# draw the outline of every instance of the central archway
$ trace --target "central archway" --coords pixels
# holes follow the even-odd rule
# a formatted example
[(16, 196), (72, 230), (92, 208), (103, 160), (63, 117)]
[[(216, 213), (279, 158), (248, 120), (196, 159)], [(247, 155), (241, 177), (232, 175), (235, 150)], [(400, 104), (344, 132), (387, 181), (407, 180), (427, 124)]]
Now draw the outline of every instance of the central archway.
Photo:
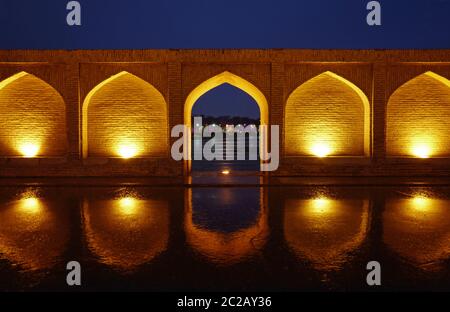
[[(211, 90), (223, 84), (229, 84), (245, 92), (253, 98), (257, 104), (260, 110), (260, 125), (268, 125), (268, 103), (265, 96), (258, 88), (248, 81), (228, 71), (225, 71), (203, 82), (191, 91), (187, 97), (184, 108), (184, 123), (188, 130), (187, 144), (188, 148), (187, 153), (191, 155), (192, 144), (191, 135), (192, 119), (191, 121), (192, 110), (193, 106), (202, 95)], [(186, 174), (191, 172), (191, 161), (187, 160), (185, 163)], [(262, 137), (263, 142), (260, 141), (260, 149), (267, 145), (267, 136)]]

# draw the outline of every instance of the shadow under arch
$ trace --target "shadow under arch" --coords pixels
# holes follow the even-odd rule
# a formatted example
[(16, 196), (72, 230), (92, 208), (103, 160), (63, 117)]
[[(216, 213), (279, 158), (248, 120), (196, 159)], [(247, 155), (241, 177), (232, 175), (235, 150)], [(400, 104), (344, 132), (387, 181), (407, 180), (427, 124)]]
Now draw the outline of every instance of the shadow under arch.
[(24, 71), (22, 71), (0, 82), (0, 111), (2, 111), (0, 118), (0, 145), (2, 150), (2, 154), (9, 156), (23, 156), (27, 157), (44, 156), (64, 156), (67, 152), (68, 144), (66, 126), (66, 106), (63, 98), (58, 91), (45, 81), (35, 76)]
[[(327, 116), (326, 119), (330, 119), (334, 122), (319, 122), (322, 116), (316, 115), (323, 112), (318, 111), (317, 107), (325, 104), (322, 99), (327, 96), (335, 102), (330, 104), (340, 104), (342, 109), (342, 113), (348, 113), (348, 98), (357, 99), (363, 107), (363, 125), (361, 131), (355, 131), (356, 134), (363, 132), (362, 145), (361, 153), (355, 156), (370, 156), (371, 126), (370, 112), (371, 112), (369, 100), (362, 90), (350, 81), (330, 71), (326, 71), (301, 84), (290, 93), (286, 102), (284, 117), (284, 130), (286, 153), (292, 156), (297, 156), (300, 154), (311, 155), (311, 145), (323, 141), (327, 144), (333, 145), (337, 140), (336, 134), (340, 132), (336, 127), (337, 117), (332, 115)], [(303, 100), (299, 97), (305, 92), (313, 93), (311, 98), (319, 102), (313, 103), (307, 102), (315, 112), (308, 114), (299, 115), (299, 109), (311, 109), (306, 106), (298, 104)], [(308, 124), (299, 125), (297, 117), (306, 118), (310, 117), (313, 119)], [(347, 128), (353, 128), (355, 123), (348, 120)], [(301, 128), (311, 128), (310, 134), (305, 133)], [(345, 88), (352, 91), (345, 95), (341, 91)], [(343, 134), (341, 142), (348, 141)], [(343, 114), (339, 114), (338, 119), (342, 120)], [(343, 98), (338, 101), (336, 101), (338, 95)], [(330, 98), (330, 94), (337, 96)], [(321, 133), (323, 133), (324, 138), (321, 138)], [(338, 145), (334, 149), (339, 150)], [(355, 147), (351, 145), (351, 150)], [(300, 136), (300, 144), (298, 141)], [(347, 156), (346, 152), (343, 156)], [(330, 155), (333, 155), (332, 150)]]
[(409, 80), (396, 89), (390, 96), (387, 103), (386, 116), (386, 145), (387, 155), (395, 157), (400, 156), (418, 157), (422, 158), (435, 157), (448, 157), (450, 153), (449, 145), (450, 127), (447, 122), (450, 117), (450, 80), (447, 79), (431, 71), (427, 71)]
[[(269, 111), (267, 99), (261, 91), (254, 85), (248, 81), (228, 71), (225, 71), (203, 82), (192, 90), (187, 97), (184, 106), (184, 123), (188, 130), (187, 141), (184, 146), (188, 146), (185, 157), (187, 159), (186, 155), (191, 155), (191, 121), (192, 109), (198, 99), (204, 94), (210, 90), (223, 84), (227, 83), (237, 88), (242, 90), (251, 96), (256, 102), (260, 110), (260, 125), (268, 125), (269, 117)], [(267, 145), (268, 140), (267, 137), (263, 138), (260, 135), (260, 149)], [(191, 170), (191, 163), (189, 160), (185, 162), (185, 169), (189, 174)]]
[[(90, 146), (89, 115), (91, 103), (99, 93), (112, 84), (118, 84), (118, 86), (112, 86), (110, 90), (106, 90), (111, 97), (100, 100), (98, 105), (103, 104), (104, 101), (108, 101), (108, 109), (115, 107), (118, 113), (114, 116), (119, 120), (113, 125), (118, 129), (112, 129), (111, 124), (108, 129), (110, 133), (102, 135), (105, 139), (102, 144), (109, 145), (108, 157), (119, 153), (111, 151), (117, 149), (121, 144), (132, 145), (137, 157), (158, 156), (166, 156), (168, 148), (167, 104), (162, 94), (150, 83), (126, 71), (122, 71), (112, 76), (101, 82), (97, 85), (88, 93), (83, 102), (82, 111), (82, 152), (83, 158), (88, 158), (90, 151)], [(135, 109), (126, 117), (125, 111)], [(124, 109), (125, 105), (128, 106), (127, 110)], [(165, 141), (163, 145), (161, 141)]]

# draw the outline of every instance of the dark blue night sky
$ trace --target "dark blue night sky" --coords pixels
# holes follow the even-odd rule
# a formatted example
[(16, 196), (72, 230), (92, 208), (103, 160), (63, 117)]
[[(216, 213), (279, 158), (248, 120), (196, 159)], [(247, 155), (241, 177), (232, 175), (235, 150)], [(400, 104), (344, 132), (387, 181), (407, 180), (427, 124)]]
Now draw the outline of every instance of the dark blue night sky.
[[(69, 27), (66, 23), (66, 0), (0, 0), (0, 49), (98, 49), (227, 48), (345, 48), (353, 49), (368, 48), (450, 48), (450, 0), (380, 0), (382, 7), (382, 26), (367, 26), (366, 21), (368, 0), (79, 0), (82, 7), (82, 26)], [(238, 115), (252, 117), (259, 115), (258, 107), (247, 94), (231, 86), (222, 86), (205, 94), (194, 107), (194, 113), (210, 115)]]
[(216, 117), (221, 116), (232, 116), (239, 117), (239, 116), (260, 119), (260, 113), (258, 105), (254, 99), (245, 92), (229, 84), (223, 84), (203, 94), (197, 101), (193, 107), (192, 112), (193, 116), (197, 115), (214, 116)]
[(450, 0), (380, 0), (382, 7), (382, 26), (372, 28), (366, 24), (366, 5), (370, 0), (80, 0), (82, 7), (82, 27), (70, 27), (66, 25), (66, 5), (69, 0), (0, 0), (0, 49), (26, 48), (35, 49), (76, 49), (179, 48), (450, 48)]

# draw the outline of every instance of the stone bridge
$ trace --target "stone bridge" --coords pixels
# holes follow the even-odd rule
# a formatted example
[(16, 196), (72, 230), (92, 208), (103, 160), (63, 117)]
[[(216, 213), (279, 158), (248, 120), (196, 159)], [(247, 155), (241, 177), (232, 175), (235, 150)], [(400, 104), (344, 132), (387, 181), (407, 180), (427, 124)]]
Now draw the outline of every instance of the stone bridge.
[[(274, 50), (92, 50), (63, 51), (59, 50), (0, 50), (0, 176), (158, 176), (183, 177), (190, 173), (186, 162), (173, 160), (170, 155), (171, 144), (177, 139), (170, 136), (171, 127), (183, 123), (190, 126), (192, 108), (199, 97), (216, 86), (228, 83), (248, 93), (259, 105), (262, 124), (280, 125), (280, 167), (271, 176), (381, 176), (450, 175), (450, 50)], [(128, 160), (122, 157), (128, 148), (133, 149)]]

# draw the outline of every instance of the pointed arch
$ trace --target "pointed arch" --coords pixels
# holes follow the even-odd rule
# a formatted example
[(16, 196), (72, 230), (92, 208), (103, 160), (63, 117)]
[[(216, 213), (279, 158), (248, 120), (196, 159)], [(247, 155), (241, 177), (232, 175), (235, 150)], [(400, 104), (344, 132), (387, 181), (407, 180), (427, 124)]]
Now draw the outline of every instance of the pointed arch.
[(184, 122), (189, 128), (191, 125), (191, 116), (192, 108), (196, 102), (202, 95), (220, 85), (227, 83), (235, 87), (244, 91), (254, 99), (260, 108), (260, 123), (265, 125), (268, 124), (268, 104), (264, 95), (256, 86), (244, 79), (228, 71), (225, 71), (203, 82), (190, 92), (186, 99), (184, 111)]
[(329, 71), (326, 71), (300, 85), (289, 95), (285, 109), (285, 153), (289, 156), (315, 155), (315, 149), (320, 147), (328, 151), (327, 155), (342, 156), (370, 156), (370, 105), (368, 99), (361, 89), (346, 79)]
[[(186, 99), (184, 109), (184, 123), (190, 130), (191, 126), (191, 122), (192, 108), (198, 99), (204, 94), (210, 90), (225, 83), (227, 83), (237, 88), (242, 90), (251, 96), (256, 102), (260, 110), (260, 125), (268, 125), (269, 119), (269, 112), (268, 103), (263, 93), (254, 85), (248, 81), (228, 71), (225, 71), (203, 82), (190, 92)], [(188, 147), (187, 151), (187, 155), (191, 155), (191, 131), (188, 131), (188, 135), (185, 143)], [(267, 136), (260, 136), (260, 149), (265, 150), (264, 146), (267, 146), (268, 142)], [(186, 168), (189, 173), (192, 164), (188, 160)]]
[(450, 156), (450, 126), (448, 122), (450, 118), (450, 81), (445, 78), (430, 71), (428, 71), (410, 80), (402, 85), (390, 96), (387, 107), (386, 128), (386, 147), (388, 156), (397, 156), (434, 157)]
[(63, 156), (67, 151), (66, 112), (65, 104), (62, 96), (53, 87), (43, 80), (29, 73), (22, 71), (0, 82), (0, 134), (0, 154), (7, 156), (23, 156), (27, 157), (42, 156)]
[[(436, 272), (445, 267), (446, 260), (450, 257), (450, 222), (450, 201), (446, 198), (441, 198), (435, 195), (423, 195), (413, 192), (408, 196), (404, 196), (399, 194), (386, 200), (385, 207), (382, 214), (383, 234), (383, 241), (386, 247), (400, 258), (417, 267), (425, 271), (431, 271)], [(432, 235), (429, 233), (432, 228)]]
[(168, 147), (167, 105), (163, 96), (154, 86), (140, 78), (124, 71), (110, 77), (99, 84), (90, 91), (84, 100), (82, 112), (82, 128), (83, 158), (90, 156), (110, 157), (122, 156), (122, 150), (126, 149), (130, 156), (143, 157), (161, 157), (166, 155)]

